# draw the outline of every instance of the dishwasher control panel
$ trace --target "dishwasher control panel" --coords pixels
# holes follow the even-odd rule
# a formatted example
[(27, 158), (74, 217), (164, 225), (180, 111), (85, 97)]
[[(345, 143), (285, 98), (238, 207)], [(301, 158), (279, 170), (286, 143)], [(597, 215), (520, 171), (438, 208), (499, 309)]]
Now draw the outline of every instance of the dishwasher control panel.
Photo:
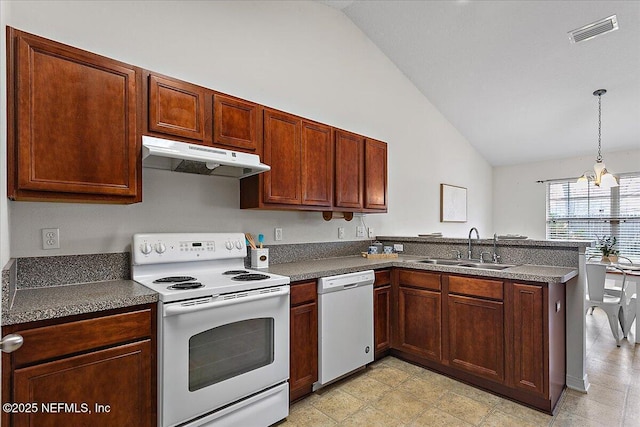
[(374, 270), (368, 270), (366, 271), (357, 272), (325, 277), (318, 279), (318, 293), (321, 294), (361, 286), (373, 285), (375, 278)]

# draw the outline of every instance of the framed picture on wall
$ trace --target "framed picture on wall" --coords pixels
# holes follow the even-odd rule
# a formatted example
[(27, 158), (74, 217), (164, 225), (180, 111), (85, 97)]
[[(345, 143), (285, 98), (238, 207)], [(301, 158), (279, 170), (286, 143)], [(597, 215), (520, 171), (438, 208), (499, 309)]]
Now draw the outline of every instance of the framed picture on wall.
[(467, 222), (467, 188), (444, 184), (440, 184), (440, 222)]

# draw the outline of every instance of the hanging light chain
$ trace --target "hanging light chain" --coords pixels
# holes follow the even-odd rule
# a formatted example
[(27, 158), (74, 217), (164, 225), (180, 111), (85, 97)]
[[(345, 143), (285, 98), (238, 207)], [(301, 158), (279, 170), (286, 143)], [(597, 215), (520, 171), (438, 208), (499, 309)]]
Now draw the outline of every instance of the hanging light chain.
[(597, 163), (602, 162), (601, 149), (601, 94), (598, 94), (598, 150)]

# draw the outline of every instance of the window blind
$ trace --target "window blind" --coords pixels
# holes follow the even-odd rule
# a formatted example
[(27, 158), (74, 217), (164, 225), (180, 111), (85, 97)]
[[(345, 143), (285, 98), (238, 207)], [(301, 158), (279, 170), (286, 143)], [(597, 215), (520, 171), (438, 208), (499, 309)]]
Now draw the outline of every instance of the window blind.
[[(547, 219), (546, 235), (548, 239), (571, 240), (597, 240), (598, 236), (612, 235), (616, 237), (617, 242), (614, 248), (618, 250), (620, 255), (628, 257), (635, 263), (640, 263), (640, 172), (619, 175), (620, 186), (609, 189), (602, 189), (589, 182), (587, 188), (579, 188), (575, 179), (554, 181), (547, 183)], [(595, 255), (601, 254), (596, 248), (588, 248), (587, 253)]]

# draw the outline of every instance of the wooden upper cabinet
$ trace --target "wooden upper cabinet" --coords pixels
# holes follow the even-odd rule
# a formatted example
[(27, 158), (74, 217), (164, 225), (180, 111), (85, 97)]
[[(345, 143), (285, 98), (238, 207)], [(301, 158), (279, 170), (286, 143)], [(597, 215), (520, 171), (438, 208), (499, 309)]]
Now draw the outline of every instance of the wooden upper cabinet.
[(339, 208), (348, 208), (361, 209), (363, 206), (363, 192), (364, 166), (363, 151), (364, 137), (341, 130), (335, 130), (335, 206)]
[(366, 139), (364, 143), (364, 169), (365, 173), (364, 186), (364, 209), (370, 209), (382, 210), (386, 211), (387, 207), (387, 144), (383, 142), (370, 139)]
[(232, 149), (239, 149), (243, 151), (254, 152), (258, 151), (258, 136), (257, 132), (258, 104), (219, 94), (213, 95), (213, 113), (214, 117), (213, 126), (213, 144)]
[(137, 90), (141, 81), (141, 71), (136, 67), (13, 29), (8, 28), (8, 59), (8, 196), (15, 200), (98, 201), (126, 203), (141, 201), (141, 169), (136, 109), (139, 98)]
[(271, 170), (263, 174), (264, 188), (264, 203), (301, 204), (302, 200), (300, 182), (301, 160), (301, 120), (295, 116), (272, 110), (264, 109), (264, 162), (270, 166)]
[(302, 204), (307, 205), (330, 207), (332, 205), (333, 193), (333, 144), (331, 127), (307, 121), (302, 121), (301, 172)]
[(149, 131), (182, 137), (204, 142), (205, 134), (205, 102), (206, 92), (204, 88), (178, 80), (172, 79), (150, 74), (148, 78), (148, 125)]

